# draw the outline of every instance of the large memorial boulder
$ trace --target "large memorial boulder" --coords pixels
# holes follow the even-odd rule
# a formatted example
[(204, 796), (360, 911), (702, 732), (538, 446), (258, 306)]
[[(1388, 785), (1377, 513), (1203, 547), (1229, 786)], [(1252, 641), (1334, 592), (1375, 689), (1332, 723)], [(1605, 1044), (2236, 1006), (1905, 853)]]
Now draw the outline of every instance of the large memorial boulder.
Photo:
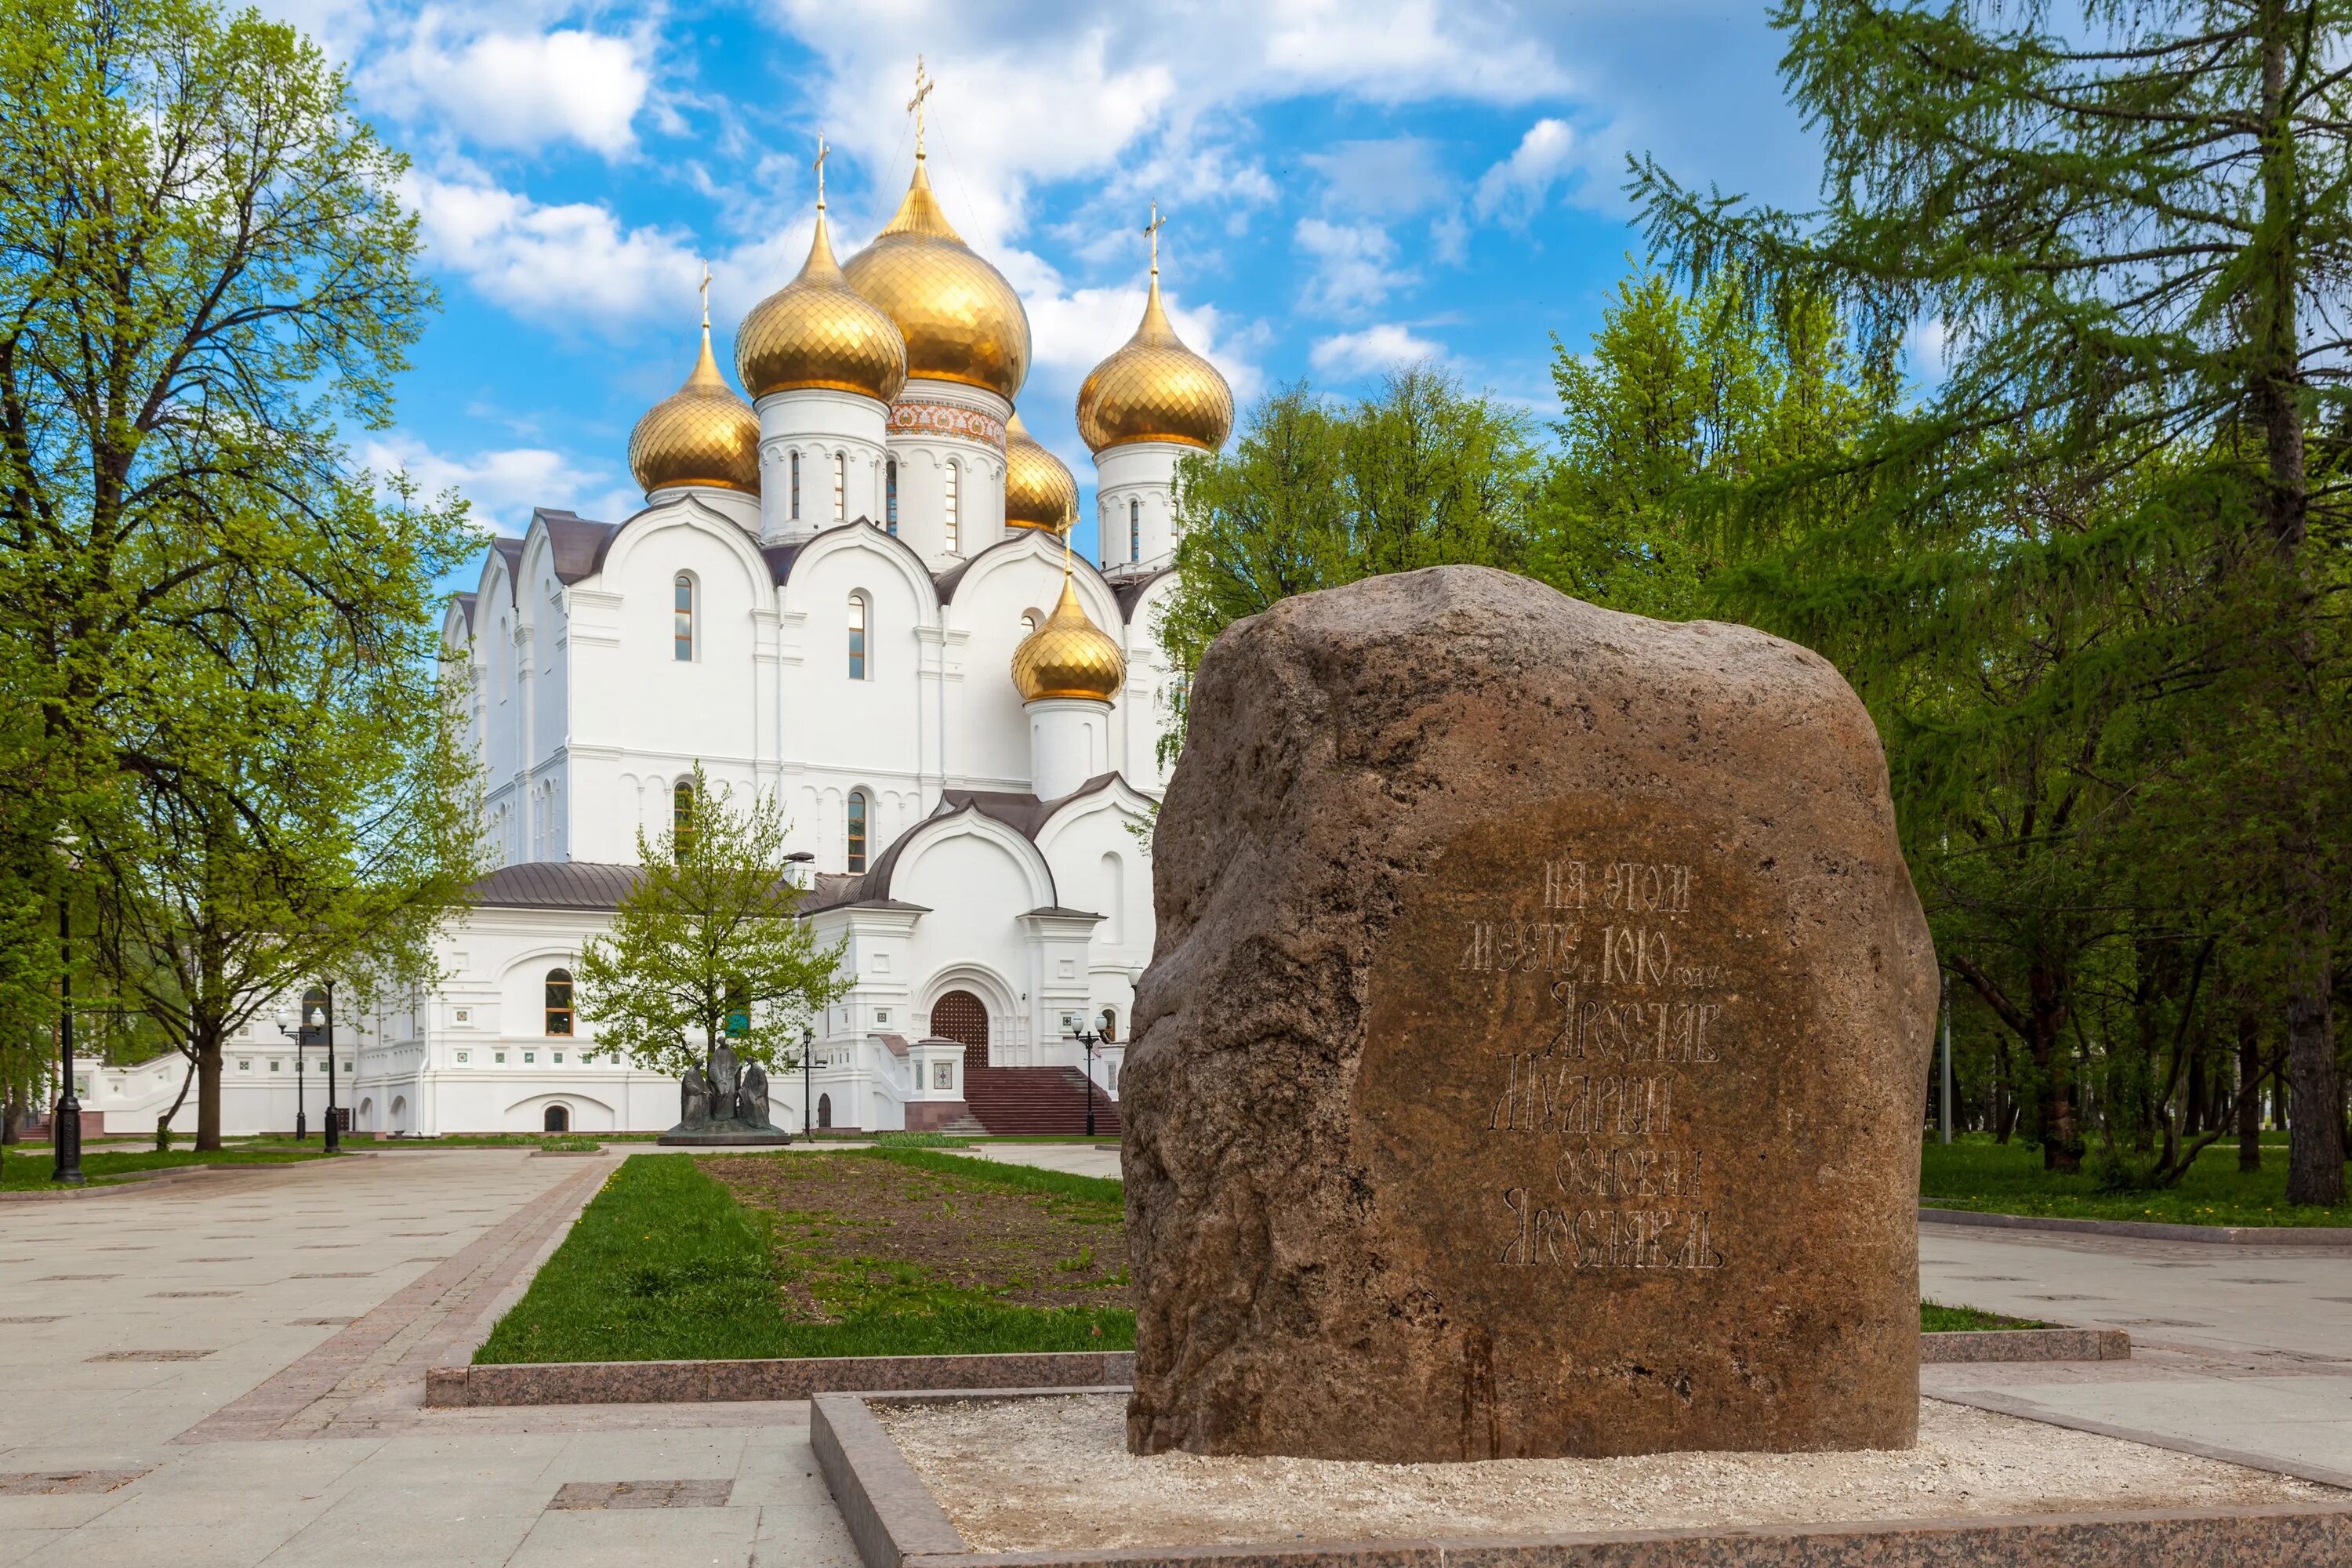
[(1203, 659), (1153, 850), (1159, 934), (1121, 1082), (1129, 1242), (1139, 1301), (1130, 1447), (1405, 1461), (1712, 1449), (1805, 1450), (1909, 1446), (1917, 1411), (1916, 1202), (1919, 1123), (1937, 986), (1928, 932), (1898, 847), (1883, 754), (1868, 714), (1826, 660), (1756, 630), (1709, 623), (1666, 625), (1597, 608), (1496, 571), (1441, 567), (1291, 599), (1223, 633)]

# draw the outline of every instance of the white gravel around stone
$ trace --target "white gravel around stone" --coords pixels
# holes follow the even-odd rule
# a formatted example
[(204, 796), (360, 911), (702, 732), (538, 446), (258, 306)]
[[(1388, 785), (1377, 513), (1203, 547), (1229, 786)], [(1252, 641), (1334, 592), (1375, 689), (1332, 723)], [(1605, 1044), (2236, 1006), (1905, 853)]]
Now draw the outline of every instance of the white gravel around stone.
[(973, 1551), (1511, 1535), (2127, 1510), (2231, 1507), (2342, 1500), (2343, 1491), (2258, 1470), (1932, 1400), (1922, 1400), (1919, 1445), (1912, 1450), (1808, 1454), (1682, 1453), (1624, 1458), (1399, 1465), (1283, 1458), (1213, 1458), (1181, 1453), (1141, 1458), (1125, 1450), (1125, 1395), (1086, 1394), (872, 1408)]

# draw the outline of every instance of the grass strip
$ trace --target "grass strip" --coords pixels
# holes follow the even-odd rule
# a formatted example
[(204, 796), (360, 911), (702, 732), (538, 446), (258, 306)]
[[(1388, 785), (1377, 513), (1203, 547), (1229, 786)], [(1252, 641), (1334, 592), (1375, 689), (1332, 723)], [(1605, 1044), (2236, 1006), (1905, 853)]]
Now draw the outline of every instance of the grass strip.
[[(298, 1151), (230, 1149), (205, 1152), (187, 1150), (158, 1152), (152, 1150), (114, 1152), (84, 1149), (81, 1168), (89, 1182), (101, 1184), (136, 1173), (197, 1165), (289, 1163), (326, 1157), (320, 1150)], [(0, 1164), (0, 1191), (53, 1188), (54, 1152), (45, 1147), (35, 1152), (9, 1152)]]
[(624, 1162), (599, 1191), (517, 1304), (500, 1320), (473, 1359), (478, 1363), (742, 1358), (783, 1354), (786, 1323), (775, 1279), (767, 1228), (687, 1156), (636, 1155)]
[(2284, 1151), (2265, 1145), (2262, 1170), (2240, 1173), (2234, 1140), (2206, 1149), (2177, 1185), (2158, 1191), (2119, 1190), (2104, 1185), (2092, 1158), (2079, 1173), (2045, 1171), (2041, 1149), (2018, 1142), (2001, 1145), (1987, 1134), (1969, 1134), (1946, 1146), (1931, 1138), (1923, 1144), (1920, 1202), (1927, 1206), (2042, 1216), (2196, 1225), (2258, 1226), (2352, 1226), (2352, 1205), (2290, 1205), (2284, 1197), (2287, 1165)]
[(1922, 1332), (1982, 1331), (2042, 1329), (2056, 1326), (2042, 1321), (2011, 1317), (1969, 1307), (1949, 1307), (1922, 1300), (1920, 1307)]

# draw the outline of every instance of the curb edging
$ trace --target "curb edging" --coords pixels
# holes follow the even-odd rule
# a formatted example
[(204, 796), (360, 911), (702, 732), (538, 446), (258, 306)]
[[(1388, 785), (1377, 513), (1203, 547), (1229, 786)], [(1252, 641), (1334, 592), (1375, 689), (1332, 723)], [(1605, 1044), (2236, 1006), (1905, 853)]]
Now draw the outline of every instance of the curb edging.
[(726, 1403), (803, 1400), (831, 1394), (949, 1388), (983, 1391), (1123, 1385), (1132, 1379), (1132, 1352), (1066, 1352), (962, 1355), (747, 1359), (743, 1360), (475, 1364), (434, 1367), (427, 1372), (425, 1405), (443, 1408), (581, 1404)]
[(2225, 1226), (2013, 1215), (1995, 1212), (1922, 1207), (1917, 1210), (1918, 1223), (2108, 1236), (2145, 1239), (2184, 1241), (2211, 1245), (2272, 1245), (2352, 1247), (2352, 1227), (2325, 1226)]

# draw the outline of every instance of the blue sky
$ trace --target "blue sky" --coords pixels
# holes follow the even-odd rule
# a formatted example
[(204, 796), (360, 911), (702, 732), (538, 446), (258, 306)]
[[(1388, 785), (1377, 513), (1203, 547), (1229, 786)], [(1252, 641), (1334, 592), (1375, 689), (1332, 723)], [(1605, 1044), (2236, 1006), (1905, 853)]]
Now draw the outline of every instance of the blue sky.
[(1025, 423), (1091, 487), (1071, 405), (1087, 368), (1126, 339), (1140, 311), (1148, 205), (1164, 208), (1163, 282), (1181, 331), (1222, 365), (1242, 402), (1294, 378), (1347, 393), (1403, 359), (1436, 359), (1473, 385), (1549, 411), (1549, 332), (1581, 348), (1640, 240), (1621, 187), (1626, 153), (1652, 153), (1685, 180), (1805, 205), (1819, 167), (1810, 140), (1780, 98), (1777, 39), (1749, 0), (1614, 0), (1516, 6), (1482, 0), (1222, 0), (1189, 6), (1045, 0), (752, 0), (725, 6), (345, 4), (280, 0), (275, 11), (317, 36), (352, 75), (362, 108), (416, 163), (410, 186), (445, 302), (402, 385), (397, 426), (358, 439), (362, 458), (464, 491), (490, 522), (512, 531), (541, 503), (611, 519), (637, 505), (624, 451), (636, 416), (683, 379), (693, 354), (700, 258), (714, 266), (713, 314), (722, 337), (748, 307), (798, 269), (812, 221), (814, 138), (827, 135), (830, 211), (844, 257), (888, 216), (912, 168), (908, 99), (919, 50), (937, 81), (929, 120), (934, 178), (950, 218), (1020, 289), (1032, 316), (1035, 363), (1019, 401)]

